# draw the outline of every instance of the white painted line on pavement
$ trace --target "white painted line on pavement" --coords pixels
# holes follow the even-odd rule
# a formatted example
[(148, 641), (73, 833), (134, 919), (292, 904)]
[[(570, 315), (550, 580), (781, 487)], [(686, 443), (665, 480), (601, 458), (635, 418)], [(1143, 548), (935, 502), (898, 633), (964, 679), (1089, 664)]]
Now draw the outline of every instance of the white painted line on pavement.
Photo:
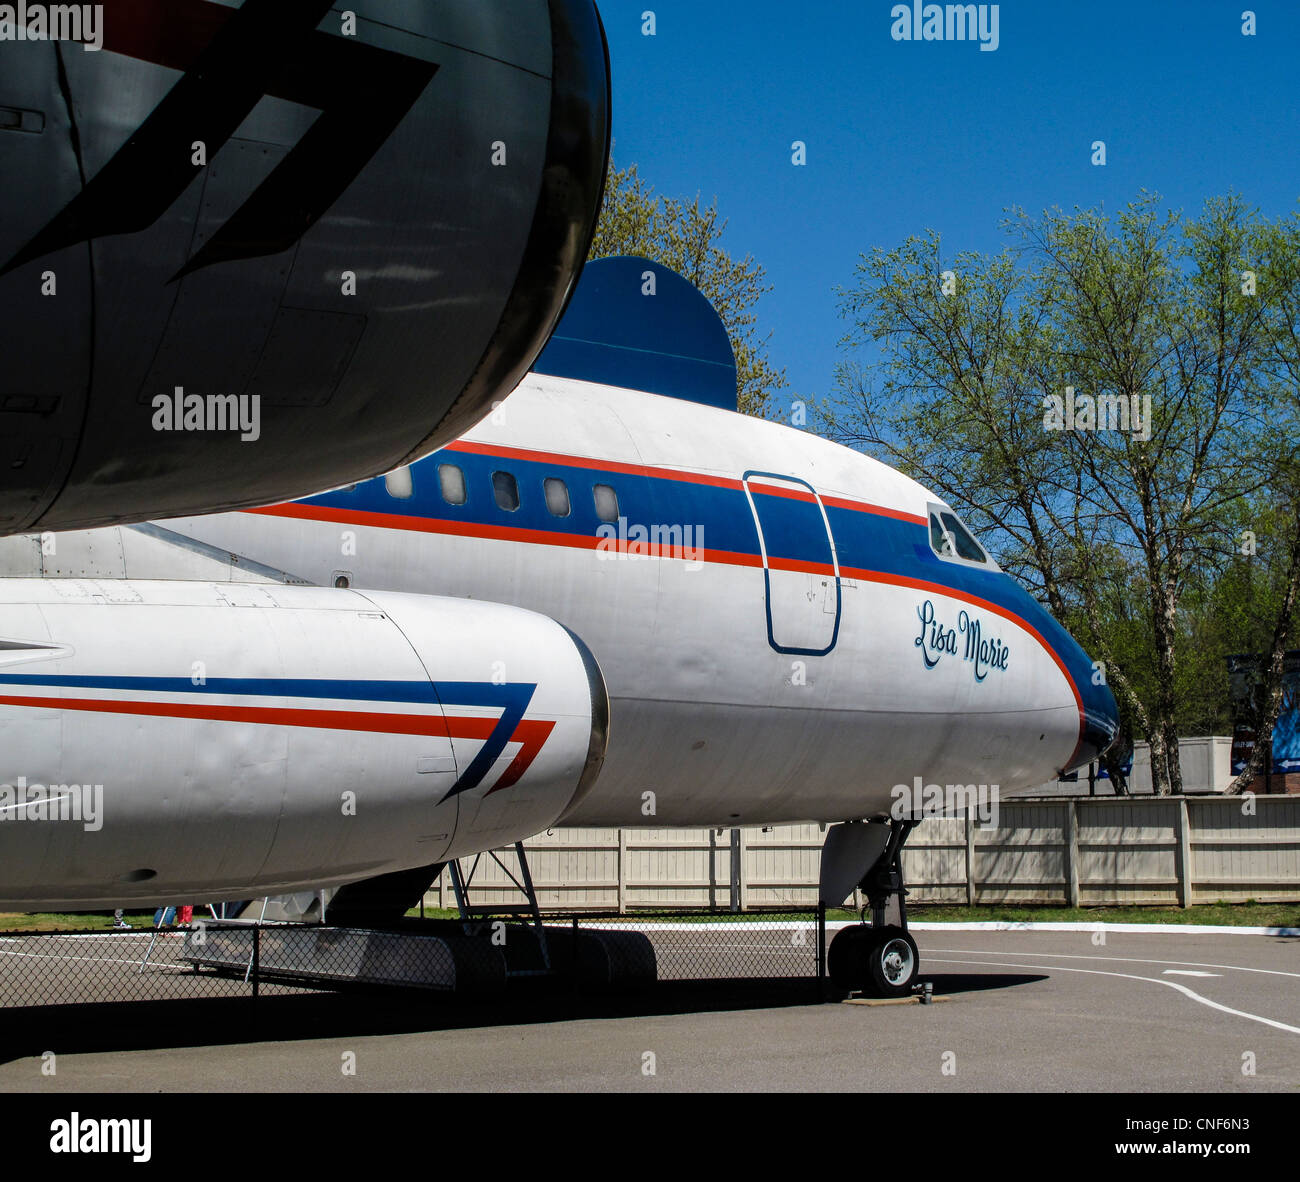
[(1146, 923), (1070, 922), (966, 921), (949, 923), (920, 921), (908, 923), (909, 929), (916, 930), (996, 931), (1098, 931), (1136, 933), (1162, 933), (1263, 935), (1277, 937), (1300, 937), (1300, 927), (1279, 927)]
[(1048, 952), (1036, 952), (1025, 950), (938, 949), (927, 950), (932, 952), (969, 955), (982, 955), (1051, 957), (1057, 959), (1085, 959), (1125, 963), (1167, 965), (1207, 969), (1220, 969), (1300, 978), (1300, 973), (1281, 970), (1264, 969), (1245, 966), (1198, 962), (1190, 962), (1137, 957), (1120, 957), (1095, 954), (1072, 954)]
[[(1229, 1007), (1198, 994), (1186, 986), (1176, 982), (1133, 974), (1076, 968), (1067, 966), (1034, 964), (1021, 964), (999, 961), (967, 961), (938, 959), (937, 963), (967, 964), (976, 965), (983, 964), (1039, 971), (1046, 969), (1127, 979), (1157, 984), (1174, 989), (1188, 997), (1215, 1010), (1295, 1034), (1300, 1035), (1300, 1028), (1265, 1017)], [(935, 963), (935, 958), (927, 956), (926, 963)]]

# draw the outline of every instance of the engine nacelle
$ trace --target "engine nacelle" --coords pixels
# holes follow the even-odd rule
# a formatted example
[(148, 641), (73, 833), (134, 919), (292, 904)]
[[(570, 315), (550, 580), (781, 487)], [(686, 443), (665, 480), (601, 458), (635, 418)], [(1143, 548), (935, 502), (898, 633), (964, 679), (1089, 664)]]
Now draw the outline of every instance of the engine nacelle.
[(167, 901), (199, 903), (311, 889), (423, 865), (515, 842), (546, 828), (591, 787), (604, 760), (609, 702), (602, 676), (587, 647), (558, 623), (532, 612), (493, 603), (389, 593), (268, 585), (0, 579), (0, 906), (92, 908)]
[(340, 9), (327, 0), (116, 0), (83, 8), (101, 10), (98, 53), (64, 39), (6, 36), (0, 50), (0, 534), (59, 530), (172, 517), (286, 500), (391, 470), (460, 435), (514, 388), (547, 342), (581, 270), (601, 205), (610, 129), (608, 59), (595, 0), (357, 0)]

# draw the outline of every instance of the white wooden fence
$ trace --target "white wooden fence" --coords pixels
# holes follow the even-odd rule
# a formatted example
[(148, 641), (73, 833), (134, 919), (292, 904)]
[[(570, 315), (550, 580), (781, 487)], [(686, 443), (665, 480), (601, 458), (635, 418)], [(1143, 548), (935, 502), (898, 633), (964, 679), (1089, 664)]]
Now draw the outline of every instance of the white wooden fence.
[[(910, 903), (1160, 904), (1188, 906), (1195, 902), (1300, 901), (1300, 796), (1255, 796), (1251, 816), (1241, 798), (1209, 797), (1003, 801), (996, 828), (984, 829), (962, 817), (927, 819), (916, 829), (903, 853)], [(823, 827), (811, 823), (764, 830), (639, 830), (557, 829), (524, 843), (542, 908), (618, 909), (738, 906), (741, 910), (815, 904)], [(472, 882), (471, 901), (482, 904), (516, 903), (523, 899), (500, 868), (484, 858)], [(455, 906), (449, 874), (446, 870), (426, 895), (427, 906)]]

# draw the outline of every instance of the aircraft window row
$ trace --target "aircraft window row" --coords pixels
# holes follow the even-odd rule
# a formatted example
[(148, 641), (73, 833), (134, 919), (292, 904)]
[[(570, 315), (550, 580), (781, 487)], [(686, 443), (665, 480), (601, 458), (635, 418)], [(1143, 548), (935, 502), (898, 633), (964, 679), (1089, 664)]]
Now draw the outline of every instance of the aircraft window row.
[(570, 516), (571, 506), (567, 484), (560, 478), (546, 478), (544, 482), (544, 492), (547, 509), (553, 517), (562, 518)]
[(951, 511), (939, 509), (931, 511), (929, 516), (931, 545), (937, 555), (943, 558), (958, 558), (967, 561), (985, 564), (988, 560), (982, 548), (960, 521)]
[(458, 466), (451, 464), (439, 464), (438, 471), (441, 493), (446, 503), (455, 506), (464, 505), (467, 501), (467, 490), (463, 470)]
[(495, 500), (498, 507), (506, 512), (515, 512), (519, 507), (520, 502), (516, 478), (513, 474), (502, 471), (493, 472), (492, 478)]
[(616, 523), (619, 519), (620, 513), (617, 492), (611, 486), (604, 484), (596, 484), (593, 489), (593, 495), (598, 518), (605, 523)]
[(413, 481), (409, 466), (402, 466), (385, 475), (385, 487), (389, 495), (397, 499), (410, 499), (413, 495)]
[[(468, 501), (468, 487), (463, 469), (454, 464), (444, 463), (437, 466), (441, 494), (446, 504), (463, 507)], [(543, 482), (544, 500), (549, 513), (555, 518), (567, 518), (573, 513), (570, 492), (565, 480), (555, 477), (546, 477)], [(516, 512), (521, 504), (518, 482), (513, 472), (499, 470), (492, 473), (494, 500), (499, 509), (508, 512)], [(616, 523), (621, 515), (617, 491), (610, 485), (598, 483), (593, 486), (593, 504), (600, 522)], [(409, 469), (399, 469), (385, 478), (387, 491), (396, 498), (408, 499), (413, 493)]]

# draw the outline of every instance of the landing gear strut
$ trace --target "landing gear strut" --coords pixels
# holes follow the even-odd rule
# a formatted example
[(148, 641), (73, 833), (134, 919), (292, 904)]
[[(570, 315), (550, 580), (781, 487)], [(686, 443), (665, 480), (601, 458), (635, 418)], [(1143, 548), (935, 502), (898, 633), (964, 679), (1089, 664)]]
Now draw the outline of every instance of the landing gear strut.
[[(840, 929), (828, 949), (827, 968), (833, 985), (846, 992), (857, 991), (884, 998), (910, 995), (918, 976), (919, 956), (915, 942), (907, 930), (905, 895), (901, 865), (901, 851), (915, 821), (890, 821), (889, 837), (882, 852), (861, 880), (860, 887), (866, 895), (872, 921)], [(897, 905), (896, 922), (890, 922), (890, 903)]]

